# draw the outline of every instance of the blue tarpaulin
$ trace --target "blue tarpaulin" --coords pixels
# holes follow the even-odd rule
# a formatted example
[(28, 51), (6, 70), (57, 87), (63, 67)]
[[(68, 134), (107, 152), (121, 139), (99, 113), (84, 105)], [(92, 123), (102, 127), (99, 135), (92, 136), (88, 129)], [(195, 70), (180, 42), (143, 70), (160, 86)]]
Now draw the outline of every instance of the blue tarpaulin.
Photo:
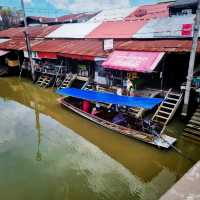
[(163, 99), (159, 98), (141, 97), (137, 97), (121, 96), (114, 94), (107, 93), (88, 90), (84, 90), (73, 88), (66, 88), (62, 89), (59, 89), (58, 88), (57, 93), (64, 96), (69, 96), (77, 98), (95, 102), (98, 102), (110, 104), (117, 104), (122, 106), (137, 107), (147, 109), (151, 109), (155, 107), (157, 105), (161, 103)]

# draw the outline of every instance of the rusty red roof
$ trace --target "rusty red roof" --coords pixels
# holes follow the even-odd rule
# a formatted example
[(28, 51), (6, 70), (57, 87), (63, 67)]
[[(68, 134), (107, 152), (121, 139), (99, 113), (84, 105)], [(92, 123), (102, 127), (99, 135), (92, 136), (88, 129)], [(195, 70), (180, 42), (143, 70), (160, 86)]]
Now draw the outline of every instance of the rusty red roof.
[[(191, 52), (192, 42), (191, 40), (176, 40), (169, 39), (165, 40), (134, 40), (126, 42), (125, 42), (117, 46), (118, 51), (119, 50), (136, 51), (144, 51), (169, 52)], [(199, 53), (200, 51), (200, 42), (199, 40), (198, 51)]]
[(84, 21), (84, 20), (86, 21), (95, 16), (95, 14), (96, 16), (98, 12), (94, 13), (81, 13), (75, 14), (65, 15), (57, 18), (56, 21), (59, 22), (69, 22), (77, 20)]
[(164, 17), (169, 16), (169, 7), (170, 3), (157, 3), (159, 4), (145, 5), (141, 6), (138, 8), (132, 13), (127, 17), (126, 16), (125, 20), (148, 20), (156, 18)]
[[(12, 39), (3, 43), (0, 43), (0, 49), (7, 50), (26, 50), (26, 43), (24, 38), (18, 38), (16, 39)], [(32, 40), (31, 42), (31, 46), (32, 46), (41, 42), (41, 40)]]
[(42, 42), (33, 46), (32, 50), (34, 51), (43, 52), (47, 52), (54, 53), (63, 52), (61, 51), (65, 48), (66, 42), (66, 40), (43, 40)]
[[(47, 35), (54, 31), (61, 26), (59, 25), (55, 25), (53, 26), (42, 26), (28, 27), (29, 34), (31, 38), (43, 38)], [(25, 29), (24, 27), (21, 27), (17, 28), (10, 28), (6, 30), (0, 31), (0, 38), (22, 38), (24, 37), (24, 33)]]
[[(95, 57), (107, 57), (110, 53), (103, 50), (102, 40), (90, 39), (83, 39), (85, 40), (78, 39), (74, 40), (72, 39), (66, 40), (31, 40), (32, 51), (42, 52), (57, 53), (62, 53), (68, 55), (71, 57), (74, 55), (80, 55)], [(116, 50), (135, 51), (143, 51), (166, 52), (190, 52), (192, 45), (192, 40), (178, 40), (168, 39), (166, 40), (140, 40), (122, 41), (124, 40), (115, 41), (114, 45)], [(16, 39), (12, 39), (3, 43), (0, 43), (0, 49), (5, 50), (26, 50), (26, 44), (24, 38), (18, 38)], [(200, 40), (199, 42), (197, 51), (200, 53)]]
[(21, 34), (24, 30), (24, 28), (23, 27), (20, 27), (16, 28), (8, 28), (10, 29), (0, 31), (0, 38), (9, 38), (16, 37), (16, 35)]
[(135, 33), (141, 28), (143, 27), (146, 22), (144, 21), (106, 21), (108, 22), (104, 22), (93, 31), (85, 37), (88, 38), (132, 38)]
[[(104, 51), (103, 48), (102, 42), (101, 40), (89, 39), (83, 39), (85, 40), (78, 39), (74, 40), (72, 39), (66, 40), (45, 40), (33, 46), (32, 49), (34, 51), (40, 52), (59, 53), (65, 54), (66, 56), (73, 57), (73, 55), (80, 55), (95, 57), (106, 57), (109, 53)], [(117, 41), (119, 42), (115, 42), (115, 46), (117, 47), (118, 45), (122, 43), (122, 41)]]

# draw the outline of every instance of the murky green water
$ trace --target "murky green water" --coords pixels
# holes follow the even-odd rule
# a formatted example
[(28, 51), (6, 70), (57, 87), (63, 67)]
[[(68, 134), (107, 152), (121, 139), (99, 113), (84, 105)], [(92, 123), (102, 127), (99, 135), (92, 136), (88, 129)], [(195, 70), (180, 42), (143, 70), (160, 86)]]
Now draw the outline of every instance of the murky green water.
[[(20, 80), (17, 78), (0, 78), (0, 199), (5, 200), (83, 200), (112, 200), (156, 200), (174, 184), (193, 164), (192, 162), (179, 155), (174, 150), (166, 151), (160, 150), (148, 145), (120, 135), (106, 129), (100, 127), (60, 107), (56, 101), (58, 96), (50, 90), (42, 89), (34, 85), (28, 80)], [(188, 156), (197, 161), (200, 157), (200, 144), (184, 139), (181, 135), (182, 129), (182, 124), (175, 123), (170, 129), (171, 134), (178, 138), (177, 146)]]

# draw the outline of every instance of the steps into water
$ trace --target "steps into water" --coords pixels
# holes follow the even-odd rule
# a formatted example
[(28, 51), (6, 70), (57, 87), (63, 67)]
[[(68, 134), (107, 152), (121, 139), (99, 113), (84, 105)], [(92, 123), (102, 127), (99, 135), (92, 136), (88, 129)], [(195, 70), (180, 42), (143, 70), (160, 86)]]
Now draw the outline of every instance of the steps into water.
[(158, 108), (155, 114), (152, 119), (152, 121), (154, 121), (164, 126), (166, 126), (168, 123), (173, 117), (180, 104), (182, 100), (182, 93), (178, 93), (172, 92), (172, 89), (170, 89), (166, 95), (163, 101), (159, 107)]
[(38, 79), (36, 83), (38, 85), (43, 88), (45, 88), (49, 87), (53, 79), (54, 78), (46, 75), (41, 75)]
[(199, 140), (200, 142), (200, 104), (194, 113), (191, 119), (184, 130), (184, 136), (189, 137), (195, 140)]
[(76, 79), (76, 75), (67, 74), (65, 77), (65, 78), (60, 87), (60, 89), (61, 89), (65, 88), (70, 87), (70, 86), (75, 79)]
[(152, 118), (152, 122), (153, 121), (161, 125), (161, 130), (160, 134), (164, 133), (165, 129), (166, 129), (167, 125), (169, 122), (173, 117), (181, 103), (183, 95), (182, 93), (178, 93), (172, 92), (172, 89), (170, 89), (167, 93), (163, 101), (158, 108), (156, 112)]

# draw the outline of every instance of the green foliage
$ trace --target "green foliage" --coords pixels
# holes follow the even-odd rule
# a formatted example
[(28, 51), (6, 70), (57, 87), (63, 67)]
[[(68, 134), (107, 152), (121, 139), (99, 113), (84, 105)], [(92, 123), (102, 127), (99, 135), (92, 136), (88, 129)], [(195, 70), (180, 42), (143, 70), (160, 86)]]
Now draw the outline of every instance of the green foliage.
[(0, 15), (2, 20), (2, 24), (4, 28), (8, 28), (14, 26), (15, 26), (20, 23), (20, 11), (17, 11), (13, 9), (6, 7), (1, 7), (0, 10)]
[(12, 16), (13, 12), (14, 11), (10, 8), (3, 8), (5, 7), (1, 8), (0, 12), (1, 16)]

